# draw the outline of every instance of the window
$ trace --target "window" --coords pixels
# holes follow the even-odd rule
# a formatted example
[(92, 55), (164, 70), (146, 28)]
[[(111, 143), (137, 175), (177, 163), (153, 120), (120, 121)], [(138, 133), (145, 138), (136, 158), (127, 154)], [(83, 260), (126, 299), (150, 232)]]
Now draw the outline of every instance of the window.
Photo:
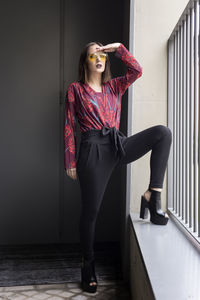
[(200, 243), (200, 170), (199, 164), (200, 154), (200, 124), (199, 120), (200, 114), (200, 78), (199, 57), (200, 41), (199, 37), (200, 19), (200, 4), (199, 0), (189, 1), (184, 11), (172, 33), (168, 41), (168, 125), (172, 131), (173, 137), (172, 145), (169, 158), (168, 167), (168, 209), (175, 218), (180, 221), (196, 240)]

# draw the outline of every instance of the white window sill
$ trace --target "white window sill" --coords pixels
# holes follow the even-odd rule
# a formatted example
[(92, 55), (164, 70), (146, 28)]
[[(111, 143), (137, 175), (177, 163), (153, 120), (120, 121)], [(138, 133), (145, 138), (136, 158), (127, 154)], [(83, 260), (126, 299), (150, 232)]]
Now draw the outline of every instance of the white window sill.
[(131, 224), (132, 224), (139, 246), (148, 275), (152, 289), (156, 299), (168, 300), (179, 299), (177, 300), (196, 299), (194, 300), (200, 299), (200, 286), (199, 282), (200, 274), (200, 253), (179, 229), (171, 217), (166, 226), (159, 225), (155, 225), (149, 222), (149, 218), (144, 220), (140, 219), (138, 213), (130, 213)]

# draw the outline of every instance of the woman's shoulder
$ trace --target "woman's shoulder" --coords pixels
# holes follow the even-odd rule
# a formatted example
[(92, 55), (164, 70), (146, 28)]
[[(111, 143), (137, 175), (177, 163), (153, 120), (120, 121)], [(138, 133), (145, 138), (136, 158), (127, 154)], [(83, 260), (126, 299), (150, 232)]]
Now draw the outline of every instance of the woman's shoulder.
[(78, 81), (74, 81), (72, 82), (67, 85), (67, 89), (69, 88), (73, 88), (71, 87), (76, 88), (79, 86), (79, 82)]
[(77, 90), (78, 91), (82, 88), (83, 82), (80, 80), (76, 80), (78, 81), (74, 81), (69, 84), (68, 83), (67, 90), (69, 89), (72, 89), (76, 91)]

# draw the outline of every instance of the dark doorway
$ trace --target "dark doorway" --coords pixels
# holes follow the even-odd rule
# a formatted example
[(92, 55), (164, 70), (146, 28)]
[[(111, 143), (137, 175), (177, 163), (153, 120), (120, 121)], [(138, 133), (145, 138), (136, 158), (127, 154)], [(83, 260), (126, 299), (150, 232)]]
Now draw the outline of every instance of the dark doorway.
[[(100, 41), (104, 44), (115, 42), (122, 42), (128, 49), (129, 31), (129, 1), (118, 0), (114, 2), (110, 0), (94, 1), (50, 0), (28, 0), (10, 1), (2, 0), (0, 12), (1, 20), (1, 99), (0, 103), (1, 135), (0, 177), (1, 181), (0, 238), (0, 245), (17, 245), (79, 243), (78, 225), (80, 210), (80, 193), (78, 182), (74, 181), (67, 177), (64, 171), (63, 135), (64, 100), (65, 91), (69, 83), (77, 79), (78, 60), (82, 47), (90, 40)], [(106, 190), (96, 225), (96, 242), (120, 242), (123, 256), (125, 215), (126, 167), (114, 171)], [(124, 73), (126, 69), (124, 65), (111, 54), (111, 70), (114, 77)], [(127, 92), (123, 97), (120, 130), (126, 134), (127, 122)], [(79, 129), (77, 126), (79, 143)]]

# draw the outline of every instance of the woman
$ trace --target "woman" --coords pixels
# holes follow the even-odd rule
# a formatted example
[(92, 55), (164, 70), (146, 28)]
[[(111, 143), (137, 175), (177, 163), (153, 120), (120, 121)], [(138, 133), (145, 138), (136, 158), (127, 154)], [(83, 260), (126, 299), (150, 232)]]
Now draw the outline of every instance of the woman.
[[(97, 288), (97, 279), (95, 273), (93, 244), (96, 220), (106, 186), (112, 172), (117, 165), (122, 164), (127, 164), (136, 160), (151, 150), (150, 168), (151, 172), (149, 187), (141, 197), (140, 218), (147, 218), (148, 208), (150, 213), (150, 221), (155, 224), (162, 225), (166, 225), (169, 218), (168, 215), (161, 210), (161, 192), (172, 139), (171, 131), (168, 127), (161, 125), (153, 126), (131, 136), (127, 137), (119, 130), (122, 96), (130, 85), (142, 75), (142, 68), (134, 57), (126, 48), (122, 43), (112, 43), (104, 46), (99, 42), (91, 42), (85, 46), (80, 56), (79, 65), (79, 80), (70, 84), (67, 89), (65, 105), (65, 126), (64, 130), (65, 148), (65, 169), (68, 176), (73, 179), (79, 179), (81, 191), (82, 207), (79, 227), (80, 233), (80, 240), (82, 248), (82, 260), (81, 273), (83, 290), (93, 293)], [(111, 76), (108, 52), (115, 52), (115, 56), (123, 61), (127, 67), (127, 73), (123, 76), (117, 77), (112, 79)], [(81, 133), (80, 151), (76, 162), (76, 119), (78, 119)]]

